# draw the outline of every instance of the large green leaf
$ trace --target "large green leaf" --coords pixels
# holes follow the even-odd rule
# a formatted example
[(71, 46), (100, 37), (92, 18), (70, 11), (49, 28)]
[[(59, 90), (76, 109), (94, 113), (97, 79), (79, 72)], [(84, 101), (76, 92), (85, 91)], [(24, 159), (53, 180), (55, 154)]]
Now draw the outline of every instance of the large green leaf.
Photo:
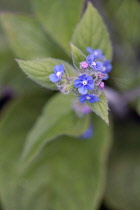
[(74, 45), (71, 43), (70, 44), (71, 48), (71, 52), (72, 56), (73, 64), (78, 71), (79, 71), (80, 67), (80, 64), (81, 62), (86, 60), (86, 56), (82, 53), (80, 49), (79, 49)]
[(76, 74), (75, 73), (75, 71), (71, 65), (66, 62), (62, 60), (49, 58), (44, 59), (34, 60), (29, 61), (17, 60), (18, 63), (20, 67), (25, 73), (26, 74), (32, 79), (41, 85), (45, 87), (53, 89), (57, 89), (57, 85), (50, 81), (49, 77), (51, 73), (55, 73), (53, 71), (55, 65), (59, 65), (60, 63), (64, 65), (66, 72), (70, 75)]
[(91, 104), (93, 103), (88, 103), (89, 106), (93, 112), (94, 112), (99, 116), (108, 124), (109, 124), (108, 113), (108, 108), (109, 110), (108, 106), (108, 102), (106, 97), (103, 91), (99, 98), (100, 100), (101, 101)]
[(53, 0), (53, 4), (51, 0), (32, 0), (32, 3), (35, 13), (46, 30), (47, 31), (51, 34), (54, 39), (63, 46), (66, 50), (70, 50), (69, 47), (69, 43), (75, 26), (79, 20), (82, 12), (83, 0), (77, 0), (74, 2), (70, 0)]
[(37, 94), (33, 96), (29, 94), (27, 97), (25, 97), (14, 104), (7, 113), (5, 117), (1, 119), (0, 128), (0, 192), (3, 208), (7, 210), (32, 210), (30, 209), (39, 210), (67, 210), (96, 210), (99, 205), (104, 190), (105, 172), (105, 164), (109, 146), (110, 144), (110, 127), (106, 126), (99, 118), (94, 117), (94, 122), (95, 134), (93, 138), (89, 140), (83, 140), (67, 137), (60, 138), (56, 141), (51, 142), (41, 153), (37, 160), (33, 162), (31, 167), (28, 172), (22, 176), (19, 173), (18, 167), (22, 168), (22, 165), (19, 165), (19, 160), (26, 134), (31, 127), (37, 116), (41, 106), (42, 102), (41, 96)]
[(139, 130), (140, 126), (139, 122), (137, 120), (136, 122), (130, 119), (128, 120), (127, 118), (127, 121), (119, 122), (121, 121), (115, 122), (115, 132), (114, 134), (115, 140), (110, 157), (108, 175), (107, 189), (105, 193), (105, 197), (107, 205), (114, 209), (127, 210), (134, 210), (132, 209), (139, 210), (140, 208), (140, 163), (140, 134)]
[(7, 0), (1, 0), (0, 5), (1, 12), (2, 11), (7, 11), (18, 12), (16, 11), (21, 12), (29, 12), (27, 13), (31, 12), (30, 6), (30, 2), (27, 0), (9, 0), (11, 1)]
[[(104, 3), (103, 7), (106, 8), (107, 12), (107, 15), (110, 22), (111, 25), (112, 23), (112, 26), (114, 33), (113, 35), (117, 38), (117, 40), (121, 41), (122, 38), (122, 42), (125, 43), (130, 46), (131, 45), (137, 47), (139, 46), (140, 42), (139, 36), (140, 32), (139, 21), (140, 23), (140, 17), (139, 13), (140, 9), (140, 5), (138, 1), (136, 0), (131, 1), (131, 0), (124, 1), (118, 2), (120, 1), (115, 1), (109, 0), (105, 2)], [(130, 30), (130, 26), (131, 24), (131, 28)]]
[(52, 40), (48, 34), (44, 32), (42, 28), (35, 19), (29, 16), (6, 13), (3, 13), (0, 15), (0, 19), (7, 36), (11, 47), (15, 54), (18, 58), (27, 59), (42, 58), (47, 57), (66, 58), (67, 60), (67, 57), (61, 48)]
[(43, 112), (41, 116), (29, 134), (27, 138), (26, 144), (23, 153), (22, 161), (22, 165), (25, 164), (25, 165), (29, 162), (38, 154), (45, 144), (53, 140), (57, 137), (61, 135), (76, 136), (76, 137), (81, 135), (87, 130), (90, 125), (89, 124), (89, 115), (86, 115), (80, 118), (76, 116), (75, 112), (72, 109), (72, 105), (74, 100), (75, 100), (73, 95), (69, 94), (70, 95), (65, 95), (60, 93), (56, 95), (53, 99), (49, 101), (45, 107)]
[(27, 80), (27, 79), (23, 72), (21, 71), (20, 70), (17, 65), (12, 54), (12, 53), (9, 48), (6, 40), (3, 33), (0, 33), (0, 85), (1, 89), (5, 87), (11, 88), (13, 90), (17, 92), (23, 92), (30, 88), (33, 88), (37, 85), (32, 82), (33, 81)]
[[(17, 182), (17, 171), (18, 160), (22, 150), (26, 134), (29, 130), (39, 114), (41, 109), (43, 105), (46, 100), (46, 95), (49, 99), (49, 94), (45, 91), (41, 91), (35, 90), (34, 92), (30, 92), (21, 98), (17, 100), (16, 99), (8, 105), (10, 107), (5, 107), (5, 113), (1, 116), (0, 129), (0, 197), (2, 204), (3, 208), (7, 210), (15, 209), (19, 209), (17, 206), (19, 205), (18, 200), (18, 191), (16, 190)], [(22, 197), (22, 194), (19, 195)]]
[(72, 42), (81, 50), (85, 53), (86, 51), (86, 47), (90, 46), (91, 47), (94, 49), (101, 49), (107, 58), (110, 59), (112, 58), (112, 49), (108, 32), (106, 27), (102, 19), (97, 10), (93, 7), (91, 3), (88, 3), (88, 6), (80, 22), (77, 26), (75, 30), (72, 38)]

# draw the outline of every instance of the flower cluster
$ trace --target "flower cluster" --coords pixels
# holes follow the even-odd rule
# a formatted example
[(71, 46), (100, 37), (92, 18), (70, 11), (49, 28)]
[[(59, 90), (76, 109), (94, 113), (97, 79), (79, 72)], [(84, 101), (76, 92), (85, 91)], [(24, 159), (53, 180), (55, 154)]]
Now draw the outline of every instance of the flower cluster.
[(112, 70), (112, 66), (109, 59), (108, 61), (100, 49), (92, 49), (91, 47), (87, 47), (87, 52), (89, 53), (82, 62), (79, 63), (79, 75), (75, 77), (68, 77), (65, 70), (64, 66), (62, 64), (54, 66), (54, 71), (55, 72), (50, 75), (50, 80), (56, 84), (58, 88), (62, 93), (67, 94), (71, 91), (77, 96), (79, 97), (79, 102), (81, 103), (85, 103), (86, 101), (90, 103), (94, 103), (99, 101), (99, 97), (101, 93), (101, 92), (104, 88), (104, 84), (103, 80), (107, 80), (109, 77), (108, 73)]

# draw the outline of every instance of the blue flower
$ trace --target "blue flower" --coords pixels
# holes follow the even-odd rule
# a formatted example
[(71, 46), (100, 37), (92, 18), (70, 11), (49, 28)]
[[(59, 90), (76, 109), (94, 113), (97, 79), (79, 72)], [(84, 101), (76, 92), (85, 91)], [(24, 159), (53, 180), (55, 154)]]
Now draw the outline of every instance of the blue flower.
[(74, 82), (74, 87), (77, 88), (78, 88), (79, 93), (84, 94), (85, 94), (89, 91), (88, 90), (92, 91), (94, 88), (94, 83), (93, 85), (94, 81), (93, 78), (90, 76), (86, 76), (86, 74), (84, 74), (78, 77), (80, 79), (76, 79)]
[(55, 83), (56, 82), (60, 81), (63, 73), (64, 73), (64, 69), (65, 71), (63, 64), (59, 64), (61, 65), (56, 65), (54, 68), (54, 73), (50, 74), (50, 80)]
[(105, 60), (103, 63), (103, 67), (101, 71), (103, 73), (108, 73), (112, 70), (112, 66), (110, 62), (110, 60)]
[(95, 70), (99, 71), (102, 70), (103, 66), (102, 62), (98, 61), (95, 61), (95, 56), (92, 54), (91, 54), (87, 56), (86, 60), (90, 67)]
[(94, 51), (91, 47), (87, 47), (86, 50), (89, 54), (93, 54), (93, 50)]
[(84, 103), (86, 100), (91, 103), (94, 103), (99, 101), (99, 98), (97, 96), (88, 94), (84, 94), (86, 95), (82, 95), (78, 96), (79, 98), (80, 103)]
[(92, 125), (82, 134), (81, 138), (84, 139), (90, 139), (93, 135), (93, 131), (94, 133), (93, 128), (93, 126)]
[(89, 54), (93, 54), (96, 60), (97, 59), (103, 59), (104, 57), (103, 52), (102, 54), (102, 50), (98, 49), (92, 49), (91, 47), (87, 47), (86, 49)]
[(108, 73), (107, 75), (106, 73), (105, 76), (101, 79), (103, 80), (107, 80), (109, 77)]

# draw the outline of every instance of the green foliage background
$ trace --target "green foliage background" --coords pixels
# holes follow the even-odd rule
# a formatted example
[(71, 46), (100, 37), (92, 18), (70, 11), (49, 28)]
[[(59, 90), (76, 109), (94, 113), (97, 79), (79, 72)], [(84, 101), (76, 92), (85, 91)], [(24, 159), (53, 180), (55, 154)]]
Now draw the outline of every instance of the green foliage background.
[[(73, 1), (69, 0), (30, 0), (15, 0), (5, 1), (1, 0), (0, 5), (0, 100), (1, 104), (5, 93), (9, 90), (12, 97), (0, 112), (0, 202), (3, 210), (82, 210), (90, 210), (103, 209), (101, 203), (111, 210), (140, 210), (140, 204), (139, 198), (140, 192), (140, 154), (140, 135), (139, 130), (140, 98), (139, 94), (140, 74), (140, 64), (139, 60), (140, 48), (140, 29), (139, 25), (140, 19), (140, 3), (135, 0), (122, 0), (92, 1), (93, 5), (82, 0)], [(74, 96), (56, 93), (56, 87), (47, 79), (52, 70), (53, 66), (60, 63), (64, 64), (69, 75), (77, 74), (76, 65), (83, 59), (87, 46), (102, 49), (107, 58), (113, 60), (113, 70), (107, 85), (111, 88), (109, 99), (111, 112), (109, 110), (110, 126), (106, 125), (104, 121), (108, 122), (108, 109), (106, 97), (102, 94), (99, 103), (91, 106), (93, 113), (89, 116), (78, 118), (70, 107)], [(80, 140), (79, 136), (89, 127), (90, 121), (94, 126), (94, 136), (89, 140)], [(41, 87), (31, 80), (37, 81)], [(16, 64), (15, 57), (20, 67)], [(69, 42), (73, 43), (70, 48)], [(95, 113), (103, 119), (102, 121)], [(125, 116), (126, 108), (128, 112)]]

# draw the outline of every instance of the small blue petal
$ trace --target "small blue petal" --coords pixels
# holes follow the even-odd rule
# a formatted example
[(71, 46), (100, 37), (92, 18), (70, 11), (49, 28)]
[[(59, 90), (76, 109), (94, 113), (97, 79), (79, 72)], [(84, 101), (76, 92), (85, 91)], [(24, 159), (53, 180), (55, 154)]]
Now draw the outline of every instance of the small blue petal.
[(83, 97), (83, 95), (79, 96), (78, 95), (80, 103), (85, 103), (86, 99), (86, 97)]
[(109, 73), (110, 73), (112, 69), (112, 65), (110, 63), (107, 67), (106, 72)]
[(87, 47), (86, 50), (88, 53), (94, 55), (94, 59), (104, 59), (104, 56), (102, 50), (98, 49), (92, 49), (91, 47)]
[(52, 82), (54, 82), (54, 83), (59, 81), (60, 79), (60, 77), (59, 77), (55, 74), (54, 73), (49, 75), (51, 76), (49, 77)]
[(95, 58), (93, 54), (91, 54), (87, 56), (86, 60), (89, 65), (91, 65), (94, 61)]
[(94, 84), (88, 84), (87, 87), (91, 92), (94, 88)]
[(110, 60), (105, 60), (103, 63), (103, 68), (102, 72), (104, 73), (108, 73), (112, 70), (112, 66), (110, 62)]
[(91, 76), (87, 76), (87, 80), (90, 81), (92, 81), (93, 83), (93, 78)]
[(102, 80), (106, 80), (110, 77), (109, 76), (107, 73), (103, 78)]
[(84, 94), (88, 93), (87, 92), (87, 87), (83, 85), (84, 86), (82, 86), (79, 88), (78, 89), (79, 93)]
[(102, 62), (98, 61), (96, 63), (96, 67), (95, 68), (97, 69), (94, 69), (99, 71), (102, 70), (103, 66)]
[(64, 72), (64, 68), (63, 64), (58, 65), (54, 66), (54, 71), (55, 73), (59, 72), (63, 73)]
[(110, 60), (105, 60), (103, 64), (106, 68), (110, 63)]
[(63, 72), (64, 72), (65, 69), (64, 68), (63, 64), (60, 64), (59, 67), (60, 71)]
[(97, 96), (93, 96), (88, 100), (90, 103), (94, 103), (99, 101), (99, 98)]
[(54, 66), (54, 73), (56, 73), (60, 71), (59, 69), (59, 65), (55, 65), (57, 66)]
[(103, 51), (99, 49), (95, 49), (94, 51), (93, 49), (93, 53), (95, 57), (95, 59), (103, 59), (104, 57), (102, 52)]
[(77, 77), (81, 80), (85, 80), (87, 78), (86, 74), (82, 74), (84, 75), (79, 76)]
[(81, 81), (78, 79), (74, 81), (74, 87), (77, 88), (81, 87), (82, 85)]
[(90, 47), (87, 47), (86, 50), (89, 54), (92, 54), (94, 50)]

